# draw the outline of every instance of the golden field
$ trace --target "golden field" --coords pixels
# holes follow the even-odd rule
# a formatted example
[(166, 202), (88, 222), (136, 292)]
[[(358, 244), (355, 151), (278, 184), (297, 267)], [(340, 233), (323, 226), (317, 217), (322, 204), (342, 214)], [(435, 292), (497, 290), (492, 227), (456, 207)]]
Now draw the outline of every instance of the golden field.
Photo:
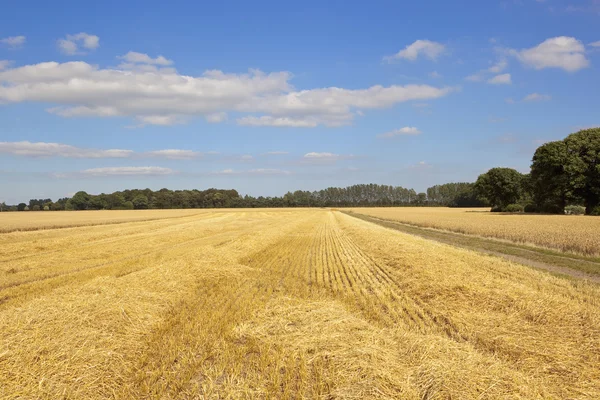
[(109, 224), (137, 221), (144, 221), (165, 218), (198, 214), (209, 211), (202, 209), (176, 209), (172, 210), (108, 210), (68, 212), (4, 212), (0, 213), (0, 233), (5, 233), (9, 232), (72, 227)]
[[(339, 399), (600, 399), (600, 287), (589, 283), (564, 279), (496, 258), (414, 237), (348, 216), (336, 210), (213, 210), (185, 216), (73, 228), (4, 233), (0, 240), (0, 399), (132, 399), (270, 399), (274, 398)], [(78, 213), (49, 213), (61, 217)]]
[(478, 209), (423, 207), (398, 207), (394, 208), (353, 208), (345, 210), (374, 217), (423, 227), (450, 231), (464, 234), (473, 235), (544, 247), (565, 252), (570, 252), (593, 256), (600, 256), (600, 217), (565, 215), (544, 215), (492, 213), (487, 210)]

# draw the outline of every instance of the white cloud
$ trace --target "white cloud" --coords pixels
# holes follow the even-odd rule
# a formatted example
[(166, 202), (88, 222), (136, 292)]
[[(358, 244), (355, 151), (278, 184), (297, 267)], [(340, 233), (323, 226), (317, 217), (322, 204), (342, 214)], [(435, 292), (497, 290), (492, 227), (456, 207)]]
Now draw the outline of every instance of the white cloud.
[(473, 82), (480, 82), (484, 80), (490, 74), (498, 74), (506, 69), (508, 65), (507, 60), (501, 59), (494, 64), (490, 67), (479, 71), (474, 74), (467, 76), (465, 80)]
[(155, 58), (151, 58), (148, 54), (130, 51), (126, 54), (117, 58), (124, 60), (126, 63), (135, 64), (144, 64), (165, 66), (172, 65), (173, 61), (167, 59), (161, 55)]
[(185, 119), (181, 116), (177, 115), (147, 115), (145, 116), (137, 116), (136, 118), (141, 124), (141, 126), (150, 125), (156, 125), (167, 126), (185, 123)]
[(286, 151), (272, 151), (264, 153), (264, 155), (286, 155), (290, 153)]
[(391, 138), (399, 136), (414, 135), (420, 135), (422, 132), (418, 129), (415, 127), (405, 127), (398, 129), (394, 130), (381, 134), (376, 137), (381, 138)]
[(85, 52), (80, 49), (81, 47), (88, 50), (93, 50), (99, 47), (99, 37), (95, 35), (91, 35), (83, 32), (77, 34), (71, 35), (67, 35), (65, 39), (60, 39), (57, 41), (57, 45), (60, 51), (64, 54), (68, 55), (85, 54)]
[(186, 160), (197, 158), (202, 156), (202, 153), (190, 150), (172, 149), (166, 149), (162, 150), (150, 151), (143, 154), (152, 157), (157, 157), (169, 159)]
[(512, 98), (506, 98), (505, 101), (507, 104), (514, 104), (515, 102), (516, 101)]
[(569, 72), (573, 72), (588, 67), (590, 63), (585, 54), (585, 46), (578, 40), (572, 37), (561, 36), (548, 39), (537, 46), (528, 49), (518, 50), (512, 50), (509, 52), (524, 64), (535, 69), (554, 68), (559, 68)]
[(306, 159), (338, 159), (340, 156), (337, 154), (332, 153), (328, 152), (309, 152), (304, 155), (305, 160)]
[(270, 169), (260, 168), (259, 169), (243, 170), (239, 170), (227, 169), (220, 171), (212, 172), (211, 175), (288, 175), (292, 173), (286, 170), (276, 169)]
[(101, 176), (157, 176), (170, 175), (175, 173), (175, 171), (169, 168), (147, 166), (149, 167), (108, 167), (87, 169), (80, 172), (83, 175), (100, 177)]
[(113, 149), (105, 150), (79, 148), (74, 146), (57, 143), (38, 142), (34, 143), (25, 141), (19, 142), (0, 142), (0, 153), (10, 154), (19, 156), (36, 157), (53, 157), (76, 158), (126, 158), (132, 156), (134, 152), (131, 150)]
[(508, 73), (505, 74), (497, 75), (487, 80), (487, 83), (492, 84), (498, 85), (503, 84), (510, 84), (512, 83), (511, 79), (511, 75)]
[(256, 126), (289, 126), (294, 127), (339, 126), (349, 124), (360, 110), (387, 108), (406, 101), (435, 99), (449, 94), (456, 89), (447, 87), (440, 88), (427, 85), (383, 86), (376, 85), (365, 89), (347, 89), (334, 87), (294, 91), (289, 81), (292, 75), (287, 72), (276, 72), (268, 74), (252, 69), (246, 74), (229, 74), (212, 70), (196, 77), (158, 70), (152, 71), (104, 69), (82, 62), (69, 62), (65, 63), (48, 62), (0, 71), (0, 103), (35, 102), (54, 105), (47, 110), (63, 117), (110, 117), (127, 116), (135, 118), (140, 124), (169, 125), (186, 122), (189, 117), (202, 116), (215, 123), (229, 112), (263, 114), (243, 116), (238, 119), (238, 124)]
[(429, 77), (436, 79), (441, 78), (442, 76), (441, 74), (436, 71), (431, 71), (433, 72), (429, 73)]
[(414, 62), (420, 55), (422, 55), (432, 60), (436, 60), (445, 50), (445, 46), (442, 44), (437, 42), (426, 40), (416, 40), (415, 42), (405, 47), (404, 49), (393, 55), (384, 57), (384, 60), (390, 62), (399, 59), (406, 59)]
[(600, 41), (595, 41), (597, 42), (590, 43), (589, 46), (594, 47), (600, 47)]
[(239, 125), (248, 126), (260, 126), (283, 127), (304, 127), (313, 128), (319, 125), (318, 120), (307, 118), (306, 119), (300, 118), (279, 117), (265, 116), (258, 117), (254, 116), (247, 116), (238, 119), (237, 122)]
[(551, 100), (551, 96), (549, 95), (542, 94), (536, 93), (531, 93), (523, 98), (523, 101), (528, 102), (542, 101), (546, 101)]
[(25, 43), (26, 41), (26, 37), (24, 36), (11, 36), (13, 37), (9, 37), (1, 39), (0, 38), (0, 43), (6, 45), (10, 48), (14, 49), (22, 47)]

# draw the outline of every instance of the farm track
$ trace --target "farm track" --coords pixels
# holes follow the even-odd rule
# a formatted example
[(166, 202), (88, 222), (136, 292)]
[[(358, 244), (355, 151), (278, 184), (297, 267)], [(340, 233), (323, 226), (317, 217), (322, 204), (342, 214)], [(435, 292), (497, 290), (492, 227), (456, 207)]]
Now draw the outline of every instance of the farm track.
[[(23, 272), (8, 274), (0, 269), (0, 278), (29, 272), (32, 282), (16, 281), (0, 290), (6, 301), (0, 305), (0, 398), (152, 398), (175, 399), (210, 398), (509, 398), (596, 398), (600, 393), (600, 304), (598, 288), (553, 277), (509, 262), (410, 236), (337, 212), (318, 210), (276, 212), (256, 211), (203, 215), (180, 220), (147, 222), (148, 230), (128, 224), (115, 226), (114, 237), (105, 226), (88, 227), (85, 241), (74, 242), (59, 229), (44, 240), (65, 245), (62, 263), (48, 264), (51, 255), (62, 252), (43, 249), (18, 260), (6, 260), (1, 269), (16, 262)], [(7, 243), (8, 257), (14, 257), (15, 250)]]

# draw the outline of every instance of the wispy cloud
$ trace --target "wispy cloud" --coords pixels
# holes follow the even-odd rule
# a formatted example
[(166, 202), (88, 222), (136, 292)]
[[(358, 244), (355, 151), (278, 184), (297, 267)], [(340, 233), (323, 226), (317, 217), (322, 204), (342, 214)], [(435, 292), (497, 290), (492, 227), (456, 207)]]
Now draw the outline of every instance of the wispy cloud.
[(194, 159), (202, 156), (202, 153), (190, 150), (172, 149), (165, 149), (163, 150), (150, 151), (142, 154), (152, 157), (156, 157), (169, 159), (180, 160), (185, 160)]
[(378, 135), (376, 136), (379, 138), (387, 138), (387, 139), (396, 137), (400, 136), (413, 135), (420, 135), (422, 132), (418, 129), (415, 127), (407, 127), (409, 126), (394, 130)]
[(9, 37), (0, 39), (0, 43), (7, 46), (12, 49), (16, 49), (21, 47), (25, 44), (26, 40), (26, 36), (13, 36)]
[(32, 157), (52, 157), (75, 158), (125, 158), (130, 157), (135, 153), (131, 150), (117, 149), (100, 150), (98, 149), (87, 149), (59, 143), (54, 143), (38, 142), (34, 143), (25, 141), (19, 142), (0, 142), (0, 153), (10, 154), (19, 156)]
[(497, 85), (509, 85), (512, 83), (511, 74), (508, 73), (504, 74), (497, 75), (487, 80), (487, 83)]
[(212, 172), (209, 174), (216, 175), (228, 175), (232, 176), (239, 175), (288, 175), (292, 172), (285, 170), (277, 169), (261, 168), (257, 168), (259, 169), (241, 170), (227, 169), (219, 171)]
[(384, 61), (390, 62), (395, 60), (404, 59), (411, 61), (414, 61), (421, 56), (425, 57), (431, 60), (435, 60), (445, 52), (446, 48), (443, 44), (434, 41), (426, 40), (417, 40), (411, 44), (406, 46), (404, 49), (393, 55), (384, 57)]
[(550, 95), (535, 93), (531, 93), (523, 98), (523, 101), (526, 102), (549, 101), (552, 97)]
[(60, 39), (57, 41), (57, 45), (60, 51), (64, 54), (69, 55), (84, 54), (87, 52), (84, 50), (94, 50), (99, 47), (99, 36), (93, 35), (83, 32), (75, 34), (71, 35), (67, 35), (65, 39)]
[(161, 176), (174, 174), (176, 172), (169, 168), (150, 166), (144, 167), (107, 167), (87, 169), (80, 172), (82, 175), (98, 177), (107, 176)]

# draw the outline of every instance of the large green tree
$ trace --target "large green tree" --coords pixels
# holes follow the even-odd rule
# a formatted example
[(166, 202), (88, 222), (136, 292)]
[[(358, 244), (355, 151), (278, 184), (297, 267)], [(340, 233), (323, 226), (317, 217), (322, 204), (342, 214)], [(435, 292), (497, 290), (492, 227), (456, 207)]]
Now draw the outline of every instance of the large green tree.
[(594, 128), (580, 131), (570, 135), (564, 140), (567, 150), (567, 161), (565, 169), (570, 179), (569, 181), (570, 187), (574, 195), (582, 199), (586, 209), (586, 213), (590, 214), (594, 208), (600, 206), (600, 128)]
[(538, 210), (545, 212), (563, 213), (565, 207), (572, 198), (572, 194), (570, 182), (570, 177), (566, 169), (568, 162), (568, 156), (567, 147), (564, 141), (554, 141), (542, 145), (536, 150), (532, 160), (531, 173), (531, 188), (533, 200)]
[(515, 170), (510, 168), (493, 168), (479, 176), (475, 184), (475, 189), (480, 196), (491, 204), (494, 209), (502, 210), (507, 206), (518, 202), (521, 196), (523, 189), (524, 175)]

